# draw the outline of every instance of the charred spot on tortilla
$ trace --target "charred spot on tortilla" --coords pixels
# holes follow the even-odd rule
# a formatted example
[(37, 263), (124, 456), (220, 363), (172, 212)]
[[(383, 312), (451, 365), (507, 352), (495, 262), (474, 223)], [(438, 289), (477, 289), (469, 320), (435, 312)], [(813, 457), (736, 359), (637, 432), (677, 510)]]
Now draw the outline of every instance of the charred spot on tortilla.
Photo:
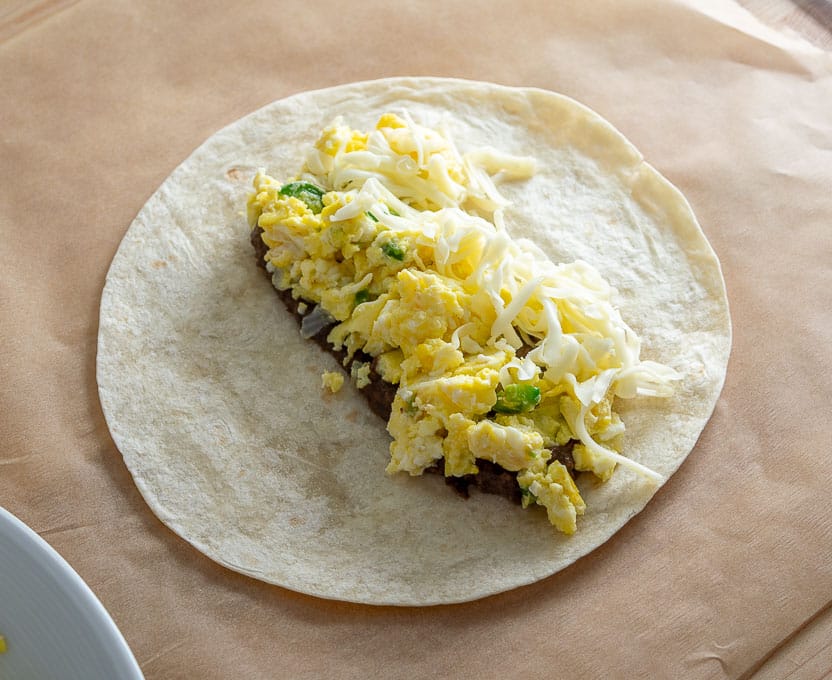
[(612, 303), (614, 291), (598, 271), (583, 261), (554, 264), (534, 243), (511, 239), (500, 182), (521, 182), (533, 176), (536, 161), (490, 148), (458, 149), (446, 128), (426, 128), (404, 113), (383, 113), (372, 131), (356, 131), (338, 117), (319, 134), (296, 177), (277, 179), (258, 171), (247, 205), (255, 256), (280, 297), (301, 326), (301, 334), (334, 356), (352, 379), (373, 412), (386, 421), (393, 439), (387, 472), (438, 473), (464, 498), (471, 487), (507, 498), (523, 506), (542, 505), (552, 525), (571, 535), (586, 507), (574, 478), (581, 471), (606, 481), (619, 463), (655, 483), (661, 476), (620, 453), (624, 424), (614, 409), (614, 399), (642, 395), (668, 397), (678, 376), (669, 366), (639, 359), (640, 341)]

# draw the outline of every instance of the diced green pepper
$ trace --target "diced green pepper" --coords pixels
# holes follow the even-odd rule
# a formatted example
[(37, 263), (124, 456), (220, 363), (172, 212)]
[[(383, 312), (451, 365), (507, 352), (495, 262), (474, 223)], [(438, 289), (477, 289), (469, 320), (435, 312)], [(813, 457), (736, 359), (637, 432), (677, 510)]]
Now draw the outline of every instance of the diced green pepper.
[(370, 295), (369, 290), (363, 289), (356, 293), (354, 298), (356, 306), (370, 300)]
[(320, 188), (315, 185), (308, 182), (291, 182), (281, 187), (279, 194), (283, 196), (294, 197), (304, 202), (311, 211), (315, 214), (319, 214), (324, 208), (322, 199), (325, 192)]
[(389, 257), (398, 261), (404, 261), (405, 251), (397, 241), (391, 240), (381, 246), (382, 251)]
[(500, 413), (518, 413), (530, 411), (540, 402), (540, 391), (538, 387), (532, 385), (522, 384), (513, 384), (508, 386), (501, 392), (497, 393), (497, 400), (493, 408), (494, 411)]
[(538, 500), (537, 496), (531, 492), (528, 488), (520, 486), (521, 495), (521, 499), (522, 507), (526, 508), (527, 507), (537, 502)]

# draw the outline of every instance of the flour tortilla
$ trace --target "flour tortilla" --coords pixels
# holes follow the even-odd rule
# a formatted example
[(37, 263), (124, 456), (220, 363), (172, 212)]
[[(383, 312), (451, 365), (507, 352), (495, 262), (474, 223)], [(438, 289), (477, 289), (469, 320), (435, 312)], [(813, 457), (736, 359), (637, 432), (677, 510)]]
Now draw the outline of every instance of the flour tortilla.
[(618, 291), (617, 305), (643, 342), (642, 358), (664, 362), (684, 375), (673, 398), (617, 401), (627, 429), (623, 453), (669, 478), (687, 456), (711, 414), (723, 384), (730, 347), (730, 319), (720, 265), (682, 194), (643, 160), (638, 151), (606, 121), (574, 100), (550, 92), (451, 79), (401, 78), (351, 84), (300, 94), (272, 103), (216, 133), (179, 166), (148, 201), (126, 233), (110, 269), (102, 296), (97, 371), (101, 401), (112, 436), (148, 505), (167, 526), (206, 555), (229, 568), (290, 589), (322, 597), (372, 604), (424, 605), (471, 600), (527, 584), (557, 572), (600, 545), (644, 507), (658, 487), (620, 467), (608, 483), (579, 482), (588, 508), (573, 537), (556, 533), (541, 509), (523, 511), (500, 497), (476, 494), (466, 501), (453, 494), (437, 477), (386, 476), (389, 434), (351, 385), (328, 397), (321, 388), (321, 372), (339, 370), (335, 360), (302, 337), (254, 260), (243, 208), (257, 167), (280, 179), (296, 175), (309, 144), (337, 114), (355, 129), (371, 129), (381, 112), (407, 109), (418, 123), (434, 126), (445, 117), (460, 149), (483, 145), (538, 159), (538, 173), (530, 180), (500, 186), (513, 205), (506, 217), (512, 234), (532, 239), (557, 262), (582, 259), (594, 265)]

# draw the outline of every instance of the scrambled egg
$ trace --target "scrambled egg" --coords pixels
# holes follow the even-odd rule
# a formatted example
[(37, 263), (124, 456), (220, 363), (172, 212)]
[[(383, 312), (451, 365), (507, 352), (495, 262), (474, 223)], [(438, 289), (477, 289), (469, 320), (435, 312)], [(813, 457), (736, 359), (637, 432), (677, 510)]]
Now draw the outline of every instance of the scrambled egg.
[[(392, 439), (388, 471), (418, 475), (442, 460), (446, 476), (477, 474), (477, 460), (487, 460), (517, 474), (524, 505), (543, 505), (552, 524), (563, 533), (573, 533), (586, 506), (575, 483), (562, 463), (553, 460), (552, 448), (572, 442), (575, 467), (607, 480), (619, 462), (650, 476), (651, 472), (616, 452), (624, 425), (612, 409), (613, 396), (666, 395), (674, 375), (670, 368), (638, 360), (638, 339), (611, 304), (612, 289), (587, 263), (554, 264), (532, 245), (511, 240), (504, 225), (505, 200), (497, 189), (496, 178), (522, 179), (533, 174), (535, 161), (480, 148), (462, 155), (445, 132), (416, 125), (407, 114), (385, 113), (371, 132), (355, 131), (338, 119), (320, 133), (299, 176), (280, 181), (258, 172), (247, 208), (250, 225), (261, 227), (274, 285), (324, 312), (337, 323), (327, 339), (351, 357), (359, 350), (375, 358), (374, 369), (388, 382), (399, 385), (388, 426)], [(370, 364), (354, 362), (351, 376), (359, 387), (369, 384)], [(334, 393), (342, 384), (329, 372), (322, 380)]]
[(344, 376), (342, 373), (326, 371), (322, 375), (322, 387), (329, 389), (330, 392), (335, 393), (341, 390), (344, 383)]

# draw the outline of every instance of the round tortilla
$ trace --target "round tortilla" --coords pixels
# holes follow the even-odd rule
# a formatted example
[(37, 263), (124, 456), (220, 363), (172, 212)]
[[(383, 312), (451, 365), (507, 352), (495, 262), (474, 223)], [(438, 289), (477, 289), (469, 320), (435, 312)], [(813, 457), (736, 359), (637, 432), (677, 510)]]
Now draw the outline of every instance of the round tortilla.
[(513, 203), (505, 218), (513, 236), (530, 238), (557, 262), (582, 259), (594, 265), (618, 291), (617, 302), (624, 318), (643, 339), (642, 358), (664, 362), (684, 375), (672, 398), (617, 400), (617, 409), (627, 426), (623, 453), (669, 478), (687, 456), (711, 414), (723, 384), (730, 347), (730, 318), (720, 265), (682, 194), (641, 158), (639, 152), (603, 118), (571, 99), (551, 92), (452, 79), (398, 78), (352, 84), (299, 94), (268, 105), (215, 134), (174, 171), (142, 209), (124, 237), (108, 273), (101, 304), (97, 373), (101, 402), (112, 435), (146, 502), (166, 525), (206, 555), (229, 568), (290, 589), (322, 597), (372, 604), (421, 605), (466, 601), (527, 584), (557, 572), (600, 545), (644, 507), (658, 487), (620, 466), (608, 483), (578, 482), (588, 507), (573, 537), (557, 533), (541, 508), (524, 511), (503, 498), (475, 493), (467, 501), (452, 493), (438, 477), (386, 476), (389, 435), (352, 385), (331, 396), (321, 390), (321, 372), (338, 369), (336, 360), (300, 337), (298, 328), (255, 263), (245, 216), (245, 201), (257, 167), (280, 179), (294, 176), (321, 129), (340, 113), (353, 128), (370, 130), (382, 112), (407, 109), (419, 123), (436, 126), (445, 116), (460, 150), (483, 145), (538, 159), (538, 171), (532, 180), (502, 184), (500, 189)]

